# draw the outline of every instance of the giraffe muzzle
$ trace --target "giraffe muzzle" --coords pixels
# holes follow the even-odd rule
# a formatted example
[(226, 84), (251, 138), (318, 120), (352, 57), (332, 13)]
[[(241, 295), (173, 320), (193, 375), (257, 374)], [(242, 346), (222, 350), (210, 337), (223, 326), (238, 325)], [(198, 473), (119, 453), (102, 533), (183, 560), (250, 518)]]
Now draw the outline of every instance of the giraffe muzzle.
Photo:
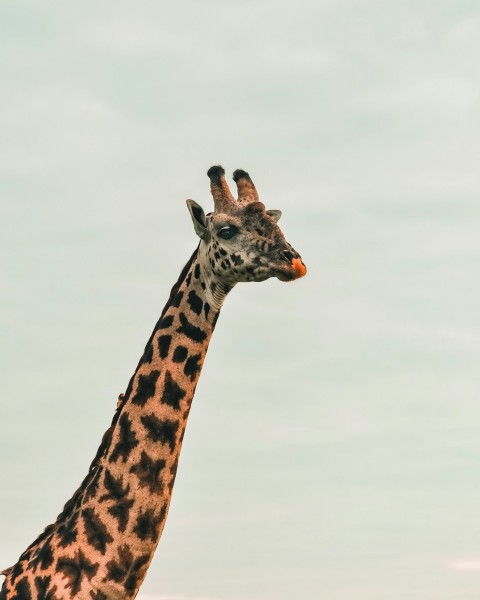
[(284, 250), (280, 253), (283, 264), (275, 269), (275, 276), (282, 281), (292, 281), (300, 278), (306, 275), (307, 270), (300, 256), (293, 250)]

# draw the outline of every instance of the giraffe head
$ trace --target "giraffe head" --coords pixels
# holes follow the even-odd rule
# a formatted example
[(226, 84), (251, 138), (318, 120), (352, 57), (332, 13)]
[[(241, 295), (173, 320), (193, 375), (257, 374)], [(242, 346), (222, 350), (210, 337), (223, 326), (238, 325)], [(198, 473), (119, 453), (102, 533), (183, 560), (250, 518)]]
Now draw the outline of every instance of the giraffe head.
[(226, 182), (224, 169), (220, 166), (213, 166), (208, 171), (215, 208), (213, 212), (206, 215), (200, 205), (191, 199), (187, 201), (195, 230), (200, 239), (199, 256), (205, 267), (211, 271), (216, 278), (230, 286), (242, 281), (262, 281), (274, 276), (283, 281), (291, 281), (305, 275), (306, 269), (299, 254), (289, 245), (277, 223), (281, 216), (281, 210), (266, 210), (264, 204), (260, 202), (254, 185), (248, 173), (242, 170), (236, 170), (232, 176), (238, 187), (238, 201), (233, 197)]

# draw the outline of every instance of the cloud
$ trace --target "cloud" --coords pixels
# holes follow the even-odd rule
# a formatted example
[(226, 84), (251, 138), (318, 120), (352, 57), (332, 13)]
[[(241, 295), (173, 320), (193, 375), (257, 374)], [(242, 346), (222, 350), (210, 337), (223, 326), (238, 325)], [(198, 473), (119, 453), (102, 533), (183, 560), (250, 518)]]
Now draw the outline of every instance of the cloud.
[(478, 32), (480, 25), (480, 15), (464, 19), (453, 26), (447, 35), (447, 40), (452, 43), (457, 44), (462, 46), (466, 44), (472, 44), (478, 45), (479, 40), (478, 36)]
[(415, 18), (401, 25), (401, 26), (395, 39), (403, 43), (418, 43), (426, 41), (430, 38), (430, 34), (426, 27), (424, 20), (420, 18)]
[(464, 559), (460, 560), (452, 561), (449, 566), (453, 569), (463, 571), (480, 571), (480, 558), (476, 558), (474, 559)]
[(389, 86), (385, 88), (374, 90), (356, 101), (358, 107), (371, 108), (387, 112), (392, 111), (424, 114), (433, 114), (433, 116), (456, 117), (469, 111), (478, 103), (480, 96), (480, 88), (476, 81), (453, 76), (435, 76), (431, 75), (420, 79), (412, 83), (408, 83), (402, 86)]
[(145, 55), (155, 53), (174, 41), (173, 36), (153, 23), (146, 22), (140, 23), (116, 18), (106, 21), (89, 23), (83, 32), (82, 39), (84, 43), (92, 48), (126, 56), (139, 55)]
[(108, 163), (129, 153), (128, 148), (146, 133), (141, 126), (87, 89), (65, 87), (58, 85), (47, 85), (37, 87), (21, 94), (16, 100), (0, 103), (1, 114), (0, 121), (1, 140), (0, 145), (0, 160), (5, 171), (16, 173), (37, 173), (54, 172), (66, 167), (76, 168), (83, 165), (97, 166), (105, 161)]
[[(252, 76), (273, 78), (279, 75), (302, 76), (309, 73), (318, 75), (330, 71), (336, 66), (337, 60), (334, 54), (319, 47), (318, 42), (302, 35), (292, 27), (286, 36), (281, 23), (275, 23), (282, 19), (265, 6), (256, 7), (256, 18), (250, 17), (249, 27), (239, 32), (231, 28), (231, 23), (238, 19), (238, 8), (232, 10), (227, 7), (215, 8), (204, 30), (197, 28), (197, 21), (205, 18), (204, 6), (197, 14), (192, 9), (181, 30), (176, 29), (171, 14), (160, 21), (148, 20), (143, 15), (132, 19), (132, 15), (117, 15), (103, 20), (87, 23), (80, 35), (80, 43), (87, 48), (115, 55), (140, 58), (150, 55), (167, 60), (169, 66), (175, 65), (175, 71), (182, 70), (201, 80), (216, 80), (220, 75), (224, 85), (228, 82), (238, 82), (239, 77), (245, 78), (252, 84)], [(262, 23), (269, 21), (269, 29), (264, 29)], [(224, 32), (232, 29), (229, 38)], [(212, 26), (214, 20), (218, 26)]]

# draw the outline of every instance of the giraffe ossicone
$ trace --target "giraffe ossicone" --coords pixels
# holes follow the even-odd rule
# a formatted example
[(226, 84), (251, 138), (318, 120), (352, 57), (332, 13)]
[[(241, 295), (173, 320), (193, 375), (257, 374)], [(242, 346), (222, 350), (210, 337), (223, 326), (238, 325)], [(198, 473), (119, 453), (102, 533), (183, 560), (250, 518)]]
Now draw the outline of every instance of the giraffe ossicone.
[(300, 256), (287, 242), (277, 223), (281, 215), (280, 210), (266, 210), (248, 173), (242, 170), (235, 171), (233, 177), (238, 189), (238, 199), (234, 198), (227, 184), (223, 167), (215, 166), (208, 170), (215, 210), (208, 214), (192, 199), (187, 204), (200, 243), (180, 274), (125, 392), (118, 397), (116, 412), (85, 478), (56, 520), (25, 550), (14, 565), (1, 573), (6, 576), (0, 595), (0, 600), (121, 600), (134, 599), (144, 578), (165, 524), (190, 407), (211, 337), (224, 300), (238, 282), (262, 281), (274, 276), (283, 281), (292, 281), (306, 274), (306, 269)]

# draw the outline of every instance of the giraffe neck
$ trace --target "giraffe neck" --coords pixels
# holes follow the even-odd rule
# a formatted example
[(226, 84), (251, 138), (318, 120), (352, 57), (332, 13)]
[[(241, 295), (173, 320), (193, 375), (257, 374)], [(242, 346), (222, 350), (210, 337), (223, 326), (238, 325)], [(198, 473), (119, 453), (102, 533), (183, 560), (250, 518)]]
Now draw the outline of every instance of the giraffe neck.
[(195, 389), (220, 309), (229, 288), (214, 280), (197, 250), (184, 269), (145, 348), (144, 353), (121, 401), (111, 427), (106, 433), (86, 478), (58, 518), (24, 553), (17, 564), (7, 574), (6, 589), (17, 590), (17, 586), (30, 587), (32, 600), (36, 598), (90, 598), (94, 600), (134, 598), (142, 582), (162, 532), (169, 506), (186, 424)]

